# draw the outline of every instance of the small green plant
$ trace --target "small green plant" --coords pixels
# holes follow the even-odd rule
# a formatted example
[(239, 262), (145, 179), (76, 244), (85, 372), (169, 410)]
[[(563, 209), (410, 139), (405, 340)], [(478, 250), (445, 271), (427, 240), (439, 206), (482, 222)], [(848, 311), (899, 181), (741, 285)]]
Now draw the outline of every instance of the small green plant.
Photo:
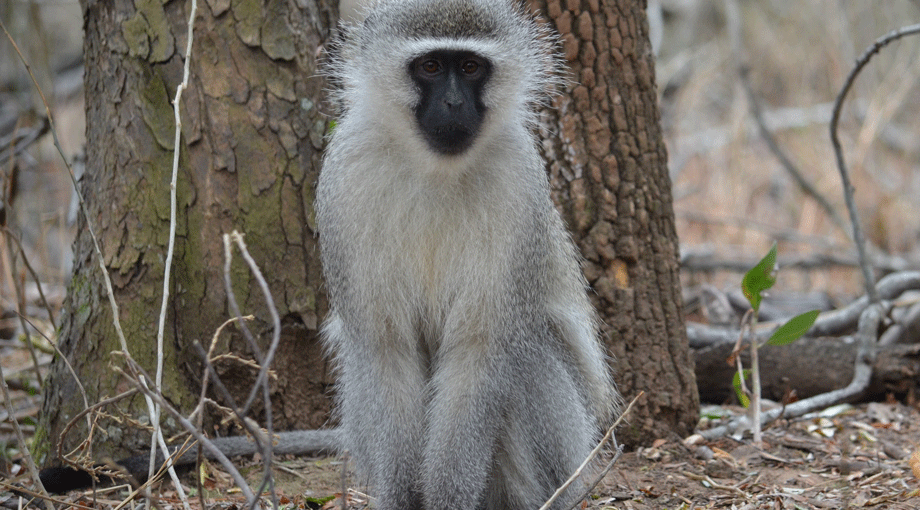
[[(761, 444), (760, 412), (761, 408), (761, 385), (758, 358), (758, 349), (764, 345), (773, 345), (778, 346), (790, 344), (805, 334), (814, 323), (820, 311), (814, 310), (793, 317), (777, 329), (766, 342), (760, 345), (754, 332), (756, 327), (759, 309), (762, 299), (762, 293), (771, 288), (776, 282), (776, 269), (777, 247), (775, 241), (769, 252), (757, 265), (746, 273), (741, 284), (742, 291), (751, 306), (742, 319), (740, 336), (732, 357), (737, 367), (733, 380), (733, 386), (742, 405), (751, 411), (751, 423), (755, 444)], [(750, 333), (751, 357), (749, 370), (743, 367), (739, 352), (746, 332)], [(750, 377), (753, 390), (748, 390), (745, 382)]]

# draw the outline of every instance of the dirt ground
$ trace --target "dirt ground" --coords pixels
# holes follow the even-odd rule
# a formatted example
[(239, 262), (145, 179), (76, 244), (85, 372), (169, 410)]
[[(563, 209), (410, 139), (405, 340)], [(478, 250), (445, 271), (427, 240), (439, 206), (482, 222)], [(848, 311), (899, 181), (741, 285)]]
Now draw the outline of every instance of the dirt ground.
[(729, 438), (689, 446), (672, 441), (624, 455), (598, 488), (599, 497), (588, 507), (625, 509), (706, 508), (760, 509), (848, 508), (920, 509), (920, 450), (920, 413), (914, 408), (898, 404), (872, 403), (848, 408), (834, 416), (815, 416), (774, 424), (764, 432), (764, 448), (755, 448), (748, 437), (740, 441)]
[[(728, 438), (689, 444), (677, 439), (656, 441), (653, 446), (624, 453), (581, 508), (588, 509), (831, 509), (862, 508), (903, 510), (920, 508), (920, 413), (917, 408), (898, 403), (872, 403), (835, 408), (819, 415), (772, 423), (764, 432), (764, 448), (754, 448), (749, 436), (739, 440)], [(281, 509), (339, 508), (342, 484), (341, 461), (334, 458), (288, 458), (277, 461), (275, 476)], [(217, 509), (245, 509), (244, 501), (227, 474), (210, 465), (203, 470), (206, 507)], [(128, 495), (124, 488), (114, 487), (96, 492), (74, 492), (58, 499), (74, 507), (113, 508)], [(361, 486), (354, 489), (354, 479), (348, 479), (349, 510), (372, 508)], [(182, 508), (172, 488), (167, 483), (154, 489), (163, 508)], [(262, 466), (252, 459), (236, 459), (255, 483)], [(721, 407), (703, 410), (710, 417), (740, 410)], [(7, 492), (0, 499), (6, 508), (16, 508), (17, 499)], [(190, 493), (195, 495), (194, 480), (189, 472), (183, 479)], [(201, 508), (197, 495), (191, 498), (191, 508)]]

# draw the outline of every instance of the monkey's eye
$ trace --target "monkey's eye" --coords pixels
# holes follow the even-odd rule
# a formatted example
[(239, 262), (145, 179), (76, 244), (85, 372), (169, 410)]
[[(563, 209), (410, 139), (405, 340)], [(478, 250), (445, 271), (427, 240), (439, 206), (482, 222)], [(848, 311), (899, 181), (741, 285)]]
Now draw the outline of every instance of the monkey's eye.
[(421, 62), (419, 68), (425, 73), (430, 74), (434, 74), (441, 70), (441, 64), (436, 60), (431, 59)]
[(480, 65), (477, 61), (473, 60), (467, 60), (462, 64), (461, 69), (464, 74), (471, 75), (475, 74), (479, 69)]

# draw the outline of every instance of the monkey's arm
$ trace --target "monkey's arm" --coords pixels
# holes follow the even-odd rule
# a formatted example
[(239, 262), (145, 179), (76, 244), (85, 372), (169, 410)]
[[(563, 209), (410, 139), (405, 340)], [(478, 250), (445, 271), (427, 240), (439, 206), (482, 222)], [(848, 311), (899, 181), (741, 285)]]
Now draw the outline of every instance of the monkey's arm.
[[(335, 454), (339, 447), (339, 430), (332, 430), (315, 430), (280, 432), (276, 434), (272, 449), (275, 454), (311, 455)], [(60, 493), (92, 486), (92, 478), (88, 472), (70, 467), (52, 467), (41, 470), (40, 478), (45, 489), (51, 493)], [(232, 436), (211, 439), (212, 443), (224, 454), (228, 457), (251, 455), (258, 451), (258, 446), (247, 436)], [(149, 466), (149, 455), (139, 455), (116, 462), (140, 483), (146, 480)], [(195, 463), (197, 458), (197, 448), (192, 447), (184, 450), (181, 455), (172, 460), (177, 467)], [(204, 458), (213, 459), (213, 455), (204, 448), (203, 452)], [(163, 465), (163, 459), (158, 454), (157, 470)], [(173, 445), (170, 450), (175, 453), (181, 447)], [(112, 480), (100, 480), (104, 483)]]

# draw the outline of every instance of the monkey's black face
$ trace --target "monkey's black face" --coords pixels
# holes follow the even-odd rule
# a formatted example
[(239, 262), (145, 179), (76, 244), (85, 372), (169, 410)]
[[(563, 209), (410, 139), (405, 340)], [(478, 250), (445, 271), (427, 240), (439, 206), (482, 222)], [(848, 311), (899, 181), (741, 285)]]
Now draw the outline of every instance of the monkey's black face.
[(427, 142), (434, 151), (447, 155), (460, 154), (472, 144), (480, 129), (486, 109), (482, 101), (483, 88), (492, 73), (489, 61), (471, 52), (450, 50), (439, 50), (422, 55), (411, 62), (409, 72), (420, 93), (420, 101), (415, 110), (416, 119)]

